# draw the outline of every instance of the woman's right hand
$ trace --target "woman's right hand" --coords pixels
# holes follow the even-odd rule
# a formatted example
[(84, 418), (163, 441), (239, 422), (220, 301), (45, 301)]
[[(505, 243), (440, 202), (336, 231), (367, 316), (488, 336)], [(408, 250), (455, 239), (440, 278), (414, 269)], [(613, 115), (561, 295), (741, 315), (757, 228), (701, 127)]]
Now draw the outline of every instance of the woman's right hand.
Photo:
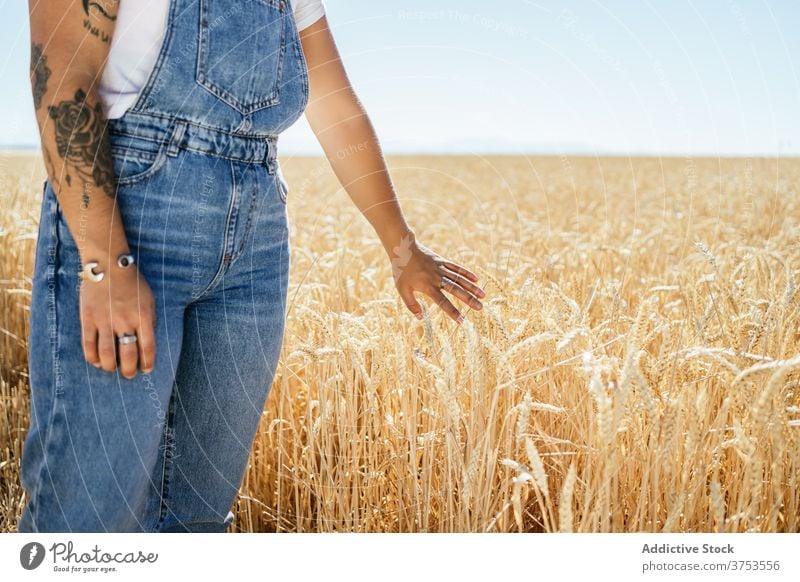
[[(100, 281), (82, 280), (80, 292), (80, 313), (82, 328), (82, 341), (84, 354), (89, 363), (111, 373), (119, 366), (121, 374), (130, 380), (135, 377), (138, 369), (149, 374), (153, 370), (155, 358), (155, 303), (150, 287), (135, 265), (123, 269), (113, 263)], [(119, 345), (117, 337), (136, 334), (137, 342)]]
[[(79, 249), (82, 260), (98, 261), (105, 274), (101, 281), (82, 281), (80, 292), (80, 315), (84, 356), (90, 363), (111, 373), (118, 368), (125, 378), (134, 378), (138, 368), (147, 373), (152, 371), (155, 359), (155, 304), (150, 288), (135, 266), (121, 268), (116, 263), (116, 256), (129, 250), (119, 209), (116, 202), (117, 191), (108, 125), (96, 82), (109, 55), (110, 40), (114, 38), (117, 2), (106, 2), (108, 10), (90, 10), (85, 0), (82, 7), (76, 2), (30, 2), (31, 73), (30, 77), (34, 108), (42, 142), (42, 150), (49, 181), (58, 200), (60, 211)], [(119, 344), (117, 337), (123, 334), (136, 334), (137, 342)], [(89, 36), (84, 28), (91, 29), (95, 34)], [(114, 261), (103, 261), (112, 256)]]

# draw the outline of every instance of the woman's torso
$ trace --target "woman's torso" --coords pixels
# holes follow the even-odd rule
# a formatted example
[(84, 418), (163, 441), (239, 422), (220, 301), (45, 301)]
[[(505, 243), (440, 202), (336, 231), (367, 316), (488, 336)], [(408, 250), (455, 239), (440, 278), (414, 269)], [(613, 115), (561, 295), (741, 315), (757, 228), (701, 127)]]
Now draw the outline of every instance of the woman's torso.
[[(114, 35), (111, 45), (107, 64), (104, 69), (99, 88), (99, 93), (106, 117), (110, 119), (119, 118), (136, 103), (138, 97), (156, 63), (166, 30), (170, 0), (120, 0)], [(324, 0), (290, 0), (291, 9), (298, 31), (309, 26), (325, 14)], [(241, 10), (246, 3), (238, 4), (231, 2), (227, 10)], [(224, 26), (225, 14), (224, 10), (214, 20)], [(198, 55), (186, 54), (187, 58), (196, 59)], [(203, 2), (197, 5), (203, 10)], [(224, 0), (215, 0), (220, 4)]]

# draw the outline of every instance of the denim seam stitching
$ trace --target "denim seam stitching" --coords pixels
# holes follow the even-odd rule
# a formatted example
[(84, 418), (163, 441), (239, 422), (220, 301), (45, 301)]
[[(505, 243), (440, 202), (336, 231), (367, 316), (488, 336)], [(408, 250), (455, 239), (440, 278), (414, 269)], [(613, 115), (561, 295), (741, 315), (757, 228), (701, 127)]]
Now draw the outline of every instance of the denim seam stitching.
[(136, 174), (122, 178), (115, 178), (116, 184), (124, 186), (127, 185), (132, 185), (152, 176), (160, 170), (165, 164), (167, 157), (167, 143), (162, 143), (156, 156), (152, 161), (153, 163), (145, 170)]
[(309, 101), (310, 93), (307, 61), (305, 57), (301, 42), (299, 36), (299, 31), (297, 30), (296, 23), (291, 23), (294, 28), (294, 34), (293, 34), (296, 52), (296, 55), (301, 62), (301, 70), (303, 78), (304, 105), (301, 111), (305, 111)]
[(214, 276), (205, 288), (192, 299), (195, 301), (200, 299), (213, 289), (219, 281), (230, 263), (227, 254), (229, 242), (229, 227), (234, 211), (234, 207), (236, 203), (236, 192), (235, 175), (233, 172), (233, 164), (231, 161), (231, 166), (233, 182), (233, 190), (226, 220), (226, 227), (224, 233), (222, 254), (219, 266)]
[(282, 182), (279, 176), (277, 170), (273, 175), (273, 181), (278, 192), (279, 197), (281, 201), (285, 204), (287, 204), (288, 193), (288, 189), (284, 193), (284, 187)]
[[(53, 423), (56, 416), (58, 391), (57, 384), (57, 376), (54, 376), (51, 407), (47, 422), (41, 463), (39, 469), (34, 492), (30, 497), (37, 502), (41, 494), (43, 477), (45, 469), (48, 465), (48, 452), (52, 444)], [(58, 234), (58, 214), (59, 210), (55, 196), (55, 191), (49, 203), (52, 211), (48, 215), (50, 234), (49, 238), (53, 245), (53, 251), (54, 261), (52, 266), (53, 276), (54, 294), (58, 294), (58, 271), (59, 267), (58, 254), (61, 245)], [(53, 372), (55, 373), (59, 351), (59, 336), (57, 332), (51, 352)], [(58, 331), (58, 303), (56, 299), (53, 303), (53, 325)], [(32, 521), (35, 530), (39, 531), (38, 518), (38, 504), (33, 507)], [(65, 517), (60, 501), (56, 495), (56, 501), (63, 517)], [(45, 194), (47, 187), (47, 180), (45, 186)], [(50, 480), (52, 485), (52, 476)]]
[[(112, 138), (131, 138), (156, 144), (162, 143), (165, 139), (157, 137), (151, 137), (146, 135), (142, 133), (136, 133), (124, 131), (113, 131), (109, 130), (108, 135)], [(115, 148), (113, 147), (119, 148), (123, 146), (117, 146), (113, 145), (110, 147)]]
[(123, 157), (127, 160), (146, 162), (155, 162), (159, 154), (155, 153), (150, 153), (142, 152), (128, 148), (116, 147), (111, 147), (110, 150), (113, 155), (117, 155)]
[[(43, 442), (40, 435), (39, 441), (42, 451), (42, 458), (38, 468), (36, 481), (34, 483), (34, 489), (30, 496), (29, 508), (31, 521), (34, 531), (38, 531), (37, 519), (38, 507), (35, 503), (39, 498), (42, 486), (41, 484), (44, 470), (46, 463), (46, 452), (49, 441), (50, 430), (55, 407), (52, 407), (48, 415), (45, 433)], [(47, 195), (47, 179), (45, 179), (43, 187), (43, 205), (48, 204)], [(51, 225), (49, 240), (53, 240), (54, 230)], [(52, 219), (52, 213), (47, 213), (48, 219)]]
[(249, 234), (252, 229), (253, 219), (257, 202), (257, 189), (253, 187), (250, 199), (250, 203), (247, 215), (245, 226), (243, 230), (242, 238), (238, 248), (231, 256), (230, 261), (232, 262), (239, 258), (244, 252)]
[(187, 125), (186, 121), (178, 120), (177, 119), (170, 132), (170, 136), (166, 141), (166, 154), (170, 157), (174, 157), (178, 155), (179, 151), (182, 147)]
[[(197, 121), (186, 118), (178, 117), (173, 114), (166, 113), (162, 113), (158, 111), (136, 111), (130, 110), (132, 116), (147, 116), (156, 118), (167, 121), (184, 121), (189, 126), (193, 126), (234, 137), (238, 138), (240, 137), (256, 139), (272, 139), (276, 140), (280, 137), (281, 133), (243, 133), (231, 131), (227, 129), (210, 125)], [(141, 137), (134, 134), (125, 134), (134, 137)], [(116, 129), (113, 131), (122, 133), (123, 130)], [(116, 119), (108, 121), (118, 121)], [(158, 141), (164, 141), (163, 139)]]
[(168, 412), (165, 416), (164, 424), (161, 433), (158, 450), (161, 454), (157, 460), (155, 472), (160, 464), (161, 468), (161, 474), (158, 480), (159, 484), (157, 487), (155, 484), (156, 472), (152, 475), (150, 481), (153, 486), (158, 488), (158, 503), (154, 519), (151, 527), (146, 531), (157, 532), (161, 520), (161, 516), (164, 488), (164, 482), (166, 458), (166, 434), (168, 423)]
[(138, 183), (143, 180), (149, 178), (162, 169), (166, 162), (168, 157), (173, 157), (177, 155), (181, 140), (185, 132), (185, 122), (177, 121), (169, 131), (169, 137), (156, 141), (159, 145), (158, 150), (152, 159), (137, 160), (135, 154), (131, 156), (125, 156), (137, 161), (152, 161), (151, 165), (145, 170), (139, 173), (123, 178), (115, 178), (116, 184), (122, 186), (132, 185)]
[(280, 94), (279, 90), (283, 76), (283, 70), (286, 57), (286, 47), (287, 43), (286, 39), (287, 35), (287, 19), (292, 17), (285, 12), (281, 14), (281, 36), (279, 52), (275, 86), (280, 98)]
[(174, 445), (174, 431), (175, 397), (175, 388), (173, 385), (173, 392), (170, 396), (168, 407), (167, 419), (165, 425), (165, 436), (164, 455), (162, 465), (162, 476), (161, 489), (159, 503), (159, 516), (155, 527), (155, 531), (160, 530), (164, 522), (166, 515), (167, 505), (165, 501), (169, 493), (169, 488), (171, 472), (173, 466), (172, 455), (172, 448)]
[(202, 82), (199, 78), (197, 82), (201, 87), (239, 112), (244, 115), (250, 114), (265, 108), (274, 106), (280, 103), (278, 95), (262, 101), (246, 106), (242, 104), (228, 92), (202, 77)]
[(249, 158), (243, 159), (220, 153), (211, 152), (186, 145), (184, 145), (183, 149), (190, 151), (223, 159), (233, 161), (254, 164), (259, 164), (263, 163), (263, 158)]
[(228, 261), (232, 261), (232, 256), (235, 245), (235, 233), (239, 215), (240, 205), (240, 200), (238, 186), (236, 178), (235, 168), (232, 161), (230, 161), (232, 184), (232, 188), (231, 195), (232, 199), (230, 208), (234, 211), (229, 213), (226, 226), (226, 230), (224, 244), (224, 256)]
[(161, 75), (161, 70), (172, 42), (173, 31), (176, 27), (174, 25), (177, 0), (168, 0), (169, 4), (169, 9), (167, 17), (167, 24), (165, 33), (159, 51), (157, 60), (147, 79), (146, 83), (133, 106), (128, 110), (132, 111), (143, 111), (145, 103), (149, 98), (156, 81)]

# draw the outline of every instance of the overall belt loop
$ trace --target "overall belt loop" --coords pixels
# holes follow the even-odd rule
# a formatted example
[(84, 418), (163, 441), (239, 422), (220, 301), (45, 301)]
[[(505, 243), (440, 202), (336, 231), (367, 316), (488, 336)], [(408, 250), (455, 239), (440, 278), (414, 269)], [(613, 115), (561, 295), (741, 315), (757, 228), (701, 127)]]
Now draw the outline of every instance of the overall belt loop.
[(178, 153), (180, 147), (186, 130), (187, 124), (185, 121), (180, 120), (176, 122), (171, 134), (166, 154), (171, 157), (175, 157)]

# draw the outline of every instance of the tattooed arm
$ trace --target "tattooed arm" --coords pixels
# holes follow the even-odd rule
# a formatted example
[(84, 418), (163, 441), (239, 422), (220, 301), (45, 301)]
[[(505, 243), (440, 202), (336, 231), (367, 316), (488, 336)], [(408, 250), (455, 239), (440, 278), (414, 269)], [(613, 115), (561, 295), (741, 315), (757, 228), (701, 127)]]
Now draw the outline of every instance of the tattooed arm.
[[(111, 219), (115, 209), (112, 165), (103, 115), (96, 89), (108, 52), (115, 19), (116, 2), (106, 1), (102, 13), (89, 0), (66, 0), (46, 2), (30, 0), (31, 36), (31, 80), (34, 104), (41, 135), (41, 144), (47, 172), (62, 208), (65, 219), (81, 249), (82, 258), (87, 259), (102, 249), (108, 254), (109, 243), (120, 252), (128, 250), (122, 229), (109, 239), (109, 227), (121, 226)], [(83, 233), (72, 226), (79, 224), (83, 211), (90, 218)], [(89, 26), (103, 33), (96, 36), (89, 31)]]
[[(126, 377), (134, 377), (138, 361), (144, 370), (151, 369), (154, 356), (154, 341), (152, 336), (153, 304), (150, 290), (136, 268), (122, 269), (115, 264), (117, 257), (130, 251), (116, 202), (113, 168), (106, 125), (97, 90), (114, 31), (118, 0), (29, 0), (31, 39), (31, 86), (46, 170), (66, 223), (78, 247), (82, 265), (93, 260), (106, 275), (99, 283), (81, 284), (81, 312), (84, 354), (91, 363), (108, 371), (116, 370), (118, 355), (121, 370)], [(115, 335), (135, 332), (139, 338), (137, 344), (121, 346), (117, 355)]]

